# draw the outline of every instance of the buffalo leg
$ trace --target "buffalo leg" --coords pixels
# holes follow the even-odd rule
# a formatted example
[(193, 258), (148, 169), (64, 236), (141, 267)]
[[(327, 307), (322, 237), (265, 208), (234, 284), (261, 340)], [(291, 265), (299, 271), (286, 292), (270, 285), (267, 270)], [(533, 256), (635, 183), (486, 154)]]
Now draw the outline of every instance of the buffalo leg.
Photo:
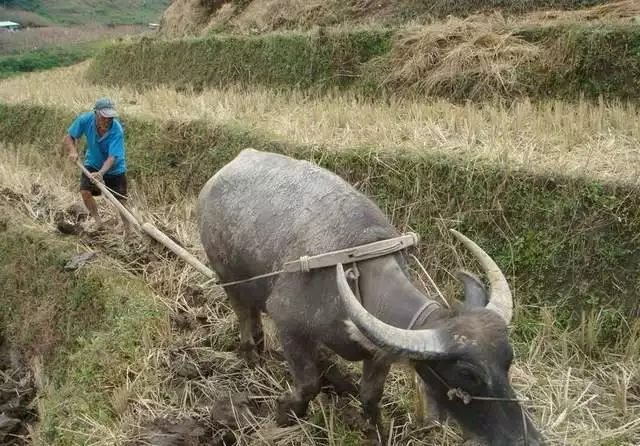
[(318, 351), (318, 365), (321, 371), (321, 382), (322, 386), (327, 386), (331, 388), (335, 394), (342, 396), (349, 395), (358, 396), (359, 390), (354, 378), (347, 373), (340, 370), (338, 364), (333, 360), (331, 352), (327, 349), (323, 349), (320, 347)]
[(360, 385), (360, 397), (365, 418), (368, 422), (372, 435), (377, 430), (382, 432), (383, 430), (379, 404), (383, 395), (385, 381), (390, 370), (391, 363), (386, 361), (375, 361), (370, 359), (363, 362), (363, 370), (362, 379)]
[(293, 392), (288, 392), (281, 396), (278, 402), (277, 424), (281, 426), (291, 425), (295, 420), (292, 413), (299, 418), (305, 416), (310, 401), (317, 396), (321, 388), (321, 377), (317, 362), (317, 346), (314, 342), (288, 334), (281, 333), (284, 354), (294, 379), (295, 387)]
[(251, 308), (250, 312), (251, 322), (252, 338), (258, 354), (262, 354), (264, 352), (264, 348), (265, 342), (260, 310), (256, 308)]
[(238, 347), (238, 353), (241, 358), (245, 360), (250, 367), (254, 367), (259, 362), (259, 358), (256, 349), (256, 344), (254, 340), (255, 327), (256, 325), (254, 312), (257, 312), (259, 318), (259, 312), (244, 304), (230, 293), (227, 292), (228, 297), (234, 311), (238, 318), (240, 339), (240, 343)]

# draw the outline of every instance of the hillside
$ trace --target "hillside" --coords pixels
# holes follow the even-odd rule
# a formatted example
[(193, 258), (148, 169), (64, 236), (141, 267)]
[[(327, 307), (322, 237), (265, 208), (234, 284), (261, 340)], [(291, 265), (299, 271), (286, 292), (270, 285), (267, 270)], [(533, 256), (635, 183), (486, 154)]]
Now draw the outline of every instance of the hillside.
[(172, 0), (110, 0), (104, 1), (94, 0), (3, 0), (0, 3), (0, 14), (7, 19), (22, 20), (28, 24), (44, 26), (50, 22), (69, 25), (104, 24), (142, 24), (159, 20), (163, 12), (170, 4)]
[(555, 19), (569, 11), (577, 11), (592, 8), (589, 14), (593, 16), (590, 20), (610, 15), (629, 19), (637, 15), (638, 2), (631, 0), (612, 2), (604, 0), (526, 0), (522, 1), (490, 0), (440, 1), (413, 0), (212, 0), (205, 2), (198, 0), (174, 0), (162, 16), (161, 27), (163, 34), (174, 37), (219, 32), (259, 33), (280, 30), (303, 30), (315, 27), (346, 26), (397, 26), (409, 24), (429, 24), (452, 16), (463, 18), (473, 15), (497, 13), (506, 22), (511, 17), (532, 13), (539, 18)]

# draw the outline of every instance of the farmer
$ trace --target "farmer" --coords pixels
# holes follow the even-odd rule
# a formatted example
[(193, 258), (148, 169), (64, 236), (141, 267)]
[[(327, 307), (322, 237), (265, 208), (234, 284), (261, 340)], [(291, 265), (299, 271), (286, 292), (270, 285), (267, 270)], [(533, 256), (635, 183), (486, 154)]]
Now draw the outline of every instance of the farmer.
[[(77, 141), (84, 135), (86, 139), (86, 149), (84, 165), (91, 174), (92, 178), (105, 184), (121, 204), (125, 205), (127, 197), (127, 170), (123, 127), (116, 118), (118, 115), (112, 102), (109, 98), (101, 98), (95, 103), (93, 111), (85, 112), (79, 115), (67, 130), (64, 140), (69, 152), (69, 159), (74, 163), (78, 160)], [(95, 230), (100, 230), (104, 228), (94, 196), (98, 196), (102, 193), (83, 172), (81, 176), (80, 185), (81, 196), (95, 223)], [(121, 217), (126, 234), (130, 234), (130, 224), (122, 214)]]

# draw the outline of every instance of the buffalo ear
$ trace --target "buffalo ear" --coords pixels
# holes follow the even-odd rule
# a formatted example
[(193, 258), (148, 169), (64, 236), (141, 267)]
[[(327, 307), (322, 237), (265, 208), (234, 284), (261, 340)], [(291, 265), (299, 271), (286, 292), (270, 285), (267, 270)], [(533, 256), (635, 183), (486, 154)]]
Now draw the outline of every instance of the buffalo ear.
[(475, 307), (485, 307), (489, 301), (489, 296), (485, 287), (478, 277), (471, 273), (465, 270), (459, 270), (456, 275), (457, 279), (463, 284), (465, 296), (465, 306), (470, 308)]

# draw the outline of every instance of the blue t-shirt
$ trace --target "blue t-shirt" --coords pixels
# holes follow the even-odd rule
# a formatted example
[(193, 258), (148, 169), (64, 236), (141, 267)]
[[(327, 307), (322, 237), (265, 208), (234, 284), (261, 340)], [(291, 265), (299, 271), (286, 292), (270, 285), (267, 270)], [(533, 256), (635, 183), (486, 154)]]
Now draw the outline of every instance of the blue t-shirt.
[(91, 167), (99, 170), (109, 156), (114, 156), (114, 163), (106, 175), (118, 175), (127, 171), (125, 156), (124, 131), (119, 121), (113, 118), (111, 127), (103, 136), (99, 136), (96, 125), (96, 117), (94, 112), (91, 111), (80, 114), (67, 130), (68, 135), (75, 139), (79, 139), (83, 135), (85, 135), (87, 144), (84, 164), (87, 168)]

